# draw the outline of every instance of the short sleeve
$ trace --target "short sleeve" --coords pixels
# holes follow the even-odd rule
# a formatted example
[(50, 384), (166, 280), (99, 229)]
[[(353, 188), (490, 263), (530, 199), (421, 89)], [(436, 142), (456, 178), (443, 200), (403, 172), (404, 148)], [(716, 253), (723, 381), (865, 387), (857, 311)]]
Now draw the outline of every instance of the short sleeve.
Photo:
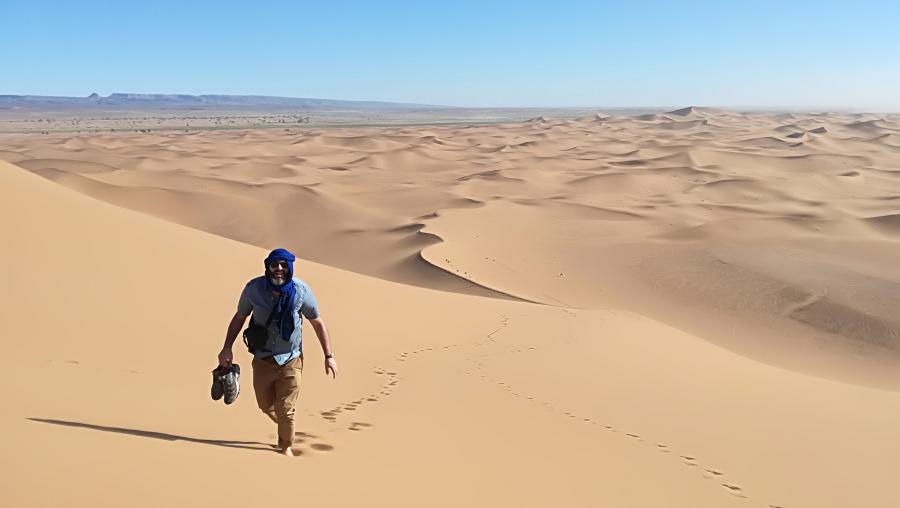
[(249, 316), (253, 310), (253, 306), (250, 299), (250, 282), (244, 288), (240, 296), (237, 308), (237, 313), (243, 316)]
[(300, 311), (301, 314), (308, 319), (315, 319), (319, 317), (319, 308), (315, 297), (309, 285), (303, 284), (304, 289)]

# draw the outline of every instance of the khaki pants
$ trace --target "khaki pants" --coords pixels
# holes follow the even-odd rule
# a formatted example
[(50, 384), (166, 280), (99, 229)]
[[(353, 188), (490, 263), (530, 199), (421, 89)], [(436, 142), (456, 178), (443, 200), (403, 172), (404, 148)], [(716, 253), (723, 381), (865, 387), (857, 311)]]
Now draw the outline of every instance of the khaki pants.
[(283, 365), (278, 365), (272, 358), (254, 359), (252, 363), (253, 371), (253, 384), (256, 397), (259, 408), (278, 425), (278, 445), (281, 450), (293, 445), (295, 427), (294, 418), (296, 401), (300, 392), (299, 387), (303, 365), (302, 358), (298, 357)]

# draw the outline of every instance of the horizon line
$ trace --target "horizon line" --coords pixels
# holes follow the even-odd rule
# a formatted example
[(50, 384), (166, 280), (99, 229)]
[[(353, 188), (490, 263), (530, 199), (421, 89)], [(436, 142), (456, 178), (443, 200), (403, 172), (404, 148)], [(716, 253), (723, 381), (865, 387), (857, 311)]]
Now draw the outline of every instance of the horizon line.
[(889, 107), (882, 109), (869, 107), (839, 106), (735, 105), (728, 105), (693, 103), (686, 105), (567, 105), (520, 105), (510, 106), (493, 105), (487, 106), (451, 105), (436, 103), (410, 102), (402, 100), (366, 99), (291, 96), (285, 95), (209, 93), (194, 94), (190, 93), (142, 92), (111, 92), (105, 96), (95, 92), (85, 95), (45, 95), (26, 93), (0, 93), (0, 98), (73, 99), (107, 99), (123, 96), (135, 98), (143, 97), (195, 97), (246, 98), (304, 100), (382, 104), (392, 104), (408, 106), (433, 107), (452, 109), (535, 109), (594, 109), (605, 110), (644, 109), (675, 110), (693, 107), (719, 109), (738, 112), (746, 111), (761, 112), (816, 112), (892, 114), (900, 112), (900, 110)]

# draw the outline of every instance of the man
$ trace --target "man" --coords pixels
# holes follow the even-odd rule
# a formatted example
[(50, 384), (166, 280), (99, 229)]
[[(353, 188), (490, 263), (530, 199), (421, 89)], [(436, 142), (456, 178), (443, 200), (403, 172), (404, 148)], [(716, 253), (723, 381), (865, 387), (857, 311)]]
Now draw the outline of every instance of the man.
[(293, 277), (295, 256), (285, 249), (276, 249), (271, 252), (264, 262), (265, 274), (248, 282), (240, 297), (237, 310), (228, 326), (224, 345), (218, 356), (220, 366), (227, 369), (233, 361), (232, 346), (247, 317), (252, 313), (251, 323), (265, 327), (264, 343), (253, 352), (253, 385), (259, 408), (278, 425), (278, 449), (284, 455), (293, 456), (295, 402), (299, 394), (299, 384), (303, 366), (301, 330), (303, 317), (307, 318), (315, 331), (325, 356), (325, 373), (336, 377), (336, 366), (324, 321), (320, 317), (316, 299), (307, 283)]

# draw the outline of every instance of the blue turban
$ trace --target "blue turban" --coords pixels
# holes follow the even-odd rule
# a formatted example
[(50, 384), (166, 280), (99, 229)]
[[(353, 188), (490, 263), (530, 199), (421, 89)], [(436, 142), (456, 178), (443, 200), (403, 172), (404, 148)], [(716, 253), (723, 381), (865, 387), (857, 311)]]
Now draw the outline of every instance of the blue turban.
[[(265, 277), (267, 288), (271, 291), (276, 291), (280, 293), (279, 297), (270, 320), (278, 326), (279, 334), (285, 341), (289, 341), (294, 330), (293, 306), (295, 293), (295, 287), (293, 280), (295, 255), (285, 249), (280, 248), (272, 251), (264, 261)], [(277, 261), (286, 261), (288, 265), (286, 282), (280, 286), (273, 284), (269, 278), (269, 265)]]

